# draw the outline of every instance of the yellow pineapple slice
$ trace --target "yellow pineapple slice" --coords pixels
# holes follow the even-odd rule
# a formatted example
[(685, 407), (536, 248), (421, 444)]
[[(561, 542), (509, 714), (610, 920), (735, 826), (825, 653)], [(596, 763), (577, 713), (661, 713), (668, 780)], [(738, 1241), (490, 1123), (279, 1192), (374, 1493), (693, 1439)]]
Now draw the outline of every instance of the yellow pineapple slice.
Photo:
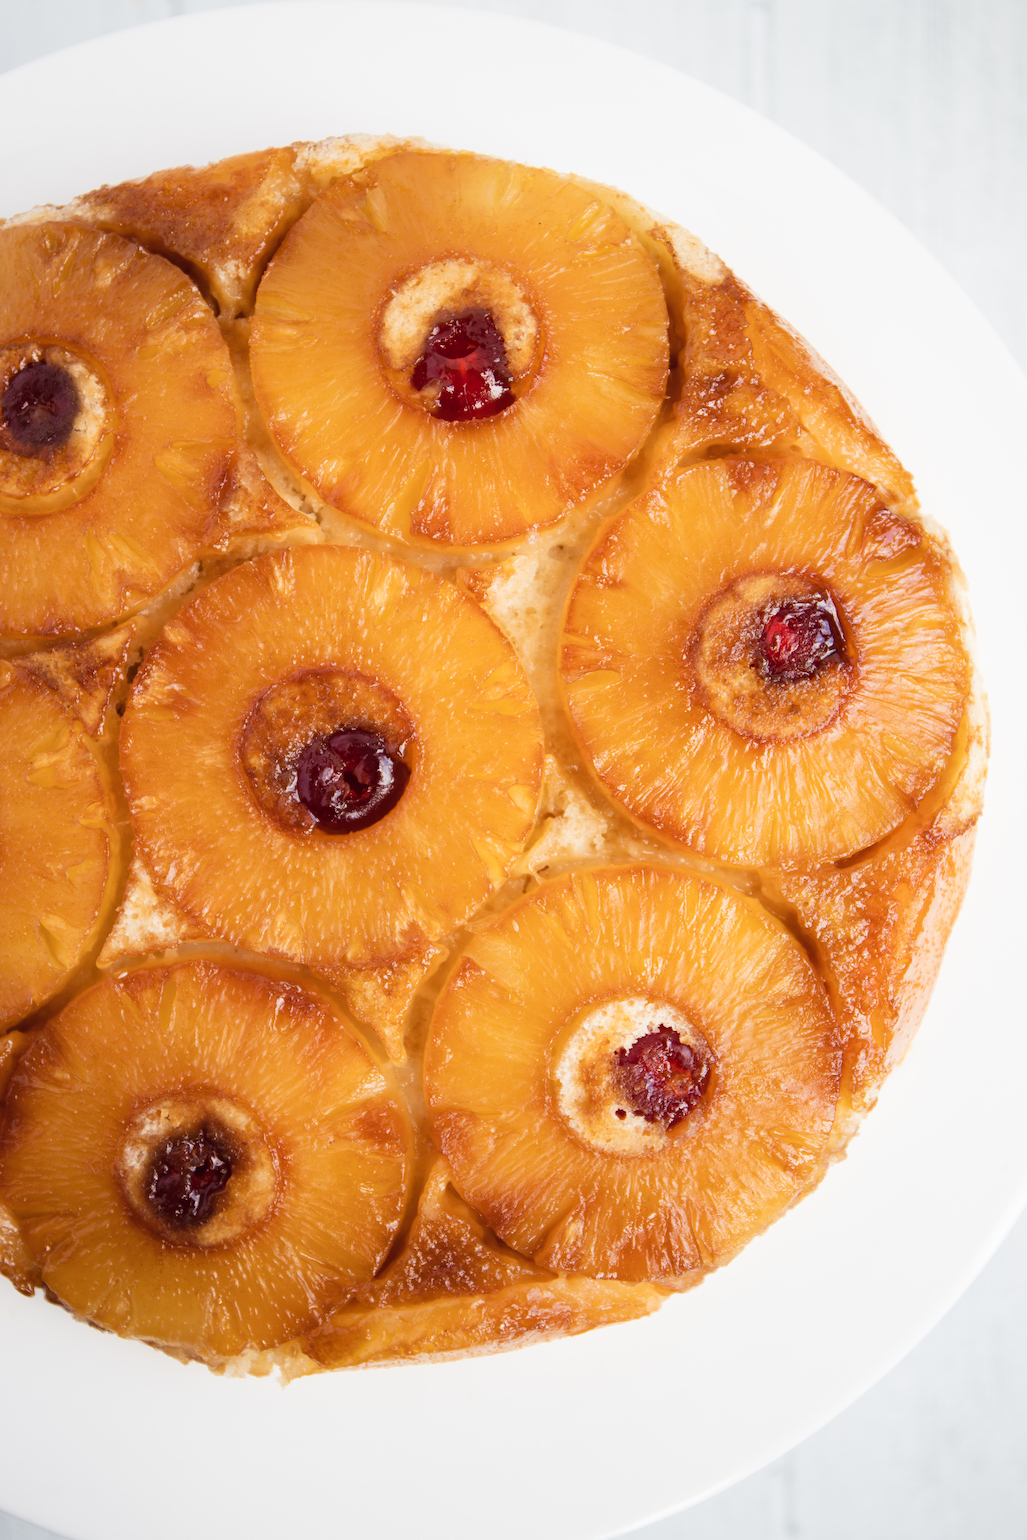
[[(623, 220), (584, 188), (554, 173), (469, 155), (408, 152), (390, 156), (324, 192), (288, 234), (258, 288), (250, 357), (257, 399), (274, 440), (290, 465), (326, 503), (394, 536), (469, 545), (500, 542), (554, 522), (622, 468), (650, 429), (662, 400), (667, 373), (667, 312), (656, 266)], [(471, 337), (442, 336), (476, 314), (490, 331), (472, 358)], [(478, 359), (474, 403), (470, 380), (445, 359)]]
[(0, 230), (0, 635), (38, 637), (89, 630), (130, 612), (166, 586), (199, 552), (221, 550), (238, 529), (272, 527), (284, 509), (267, 490), (266, 506), (252, 493), (253, 467), (238, 448), (231, 362), (216, 322), (194, 285), (176, 266), (122, 238), (67, 223), (11, 225)]
[(57, 993), (98, 943), (113, 907), (117, 874), (118, 835), (113, 794), (108, 773), (85, 732), (48, 687), (27, 668), (0, 660), (0, 1030), (23, 1018)]
[(776, 1217), (820, 1175), (838, 1094), (840, 1055), (828, 999), (803, 950), (757, 904), (704, 880), (650, 867), (583, 870), (540, 889), (474, 934), (437, 1005), (425, 1054), (425, 1087), (433, 1139), (451, 1166), (455, 1187), (505, 1242), (547, 1268), (685, 1287), (728, 1258)]
[(449, 583), (410, 565), (351, 547), (304, 547), (260, 558), (216, 580), (178, 614), (149, 653), (135, 681), (122, 726), (122, 765), (138, 847), (157, 885), (212, 936), (327, 971), (392, 963), (424, 955), (499, 888), (533, 824), (541, 780), (542, 748), (538, 708), (510, 646), (476, 605)]
[(411, 1156), (411, 1129), (396, 1088), (326, 1002), (306, 989), (258, 974), (196, 961), (109, 978), (81, 995), (44, 1027), (15, 1070), (0, 1127), (0, 1196), (14, 1215), (47, 1287), (69, 1308), (100, 1326), (212, 1361), (271, 1347), (311, 1328), (380, 1266), (404, 1211)]
[(557, 1275), (526, 1260), (501, 1244), (453, 1189), (446, 1163), (437, 1160), (426, 1178), (411, 1231), (401, 1251), (376, 1280), (359, 1288), (352, 1301), (340, 1308), (302, 1345), (306, 1354), (322, 1367), (331, 1368), (512, 1347), (556, 1335), (568, 1335), (652, 1313), (662, 1302), (665, 1294), (655, 1285)]
[(606, 790), (637, 822), (708, 856), (748, 865), (845, 857), (876, 842), (904, 819), (937, 781), (952, 754), (970, 679), (946, 554), (919, 526), (887, 510), (867, 482), (800, 459), (752, 461), (727, 458), (679, 471), (630, 506), (597, 540), (582, 566), (566, 612), (561, 668), (565, 698), (578, 737)]

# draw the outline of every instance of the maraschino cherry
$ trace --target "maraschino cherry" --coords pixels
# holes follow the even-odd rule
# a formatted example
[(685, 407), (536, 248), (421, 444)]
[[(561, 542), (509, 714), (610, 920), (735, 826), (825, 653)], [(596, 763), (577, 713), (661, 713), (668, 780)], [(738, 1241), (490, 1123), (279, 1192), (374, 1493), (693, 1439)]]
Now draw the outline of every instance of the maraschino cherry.
[(0, 421), (18, 453), (34, 456), (63, 446), (70, 436), (80, 405), (78, 389), (71, 375), (61, 366), (37, 360), (26, 364), (10, 378), (0, 398)]
[[(649, 1122), (658, 1122), (668, 1131), (682, 1121), (702, 1099), (709, 1076), (709, 1067), (691, 1045), (684, 1042), (675, 1030), (661, 1025), (653, 1031), (639, 1038), (628, 1048), (617, 1048), (615, 1078), (618, 1093), (634, 1113)], [(626, 1115), (625, 1109), (617, 1108), (617, 1116), (623, 1119)]]
[(380, 734), (360, 728), (343, 728), (329, 735), (318, 735), (303, 749), (297, 766), (296, 795), (321, 829), (329, 833), (355, 832), (372, 826), (396, 806), (409, 780), (410, 771), (400, 756), (391, 753)]
[(494, 416), (513, 403), (510, 374), (504, 342), (489, 311), (476, 307), (436, 324), (429, 335), (423, 351), (414, 366), (410, 383), (419, 391), (437, 380), (441, 386), (433, 414), (446, 421), (461, 422)]
[(190, 1135), (179, 1135), (166, 1141), (153, 1158), (147, 1188), (147, 1197), (155, 1212), (166, 1225), (177, 1227), (199, 1227), (210, 1218), (217, 1198), (227, 1185), (232, 1175), (232, 1158), (226, 1144), (213, 1130), (205, 1129)]
[(807, 598), (791, 598), (775, 602), (765, 610), (757, 648), (756, 665), (766, 678), (781, 683), (795, 683), (811, 676), (829, 663), (844, 660), (845, 647), (840, 624), (833, 602), (826, 595)]

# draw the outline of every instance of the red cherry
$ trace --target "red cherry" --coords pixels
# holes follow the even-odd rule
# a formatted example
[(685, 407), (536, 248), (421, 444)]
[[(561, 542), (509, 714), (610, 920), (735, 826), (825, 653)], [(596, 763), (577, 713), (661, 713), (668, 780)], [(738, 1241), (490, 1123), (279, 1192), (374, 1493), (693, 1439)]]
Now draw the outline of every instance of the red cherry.
[(396, 806), (409, 780), (410, 770), (400, 756), (391, 754), (380, 734), (356, 728), (343, 728), (327, 736), (317, 735), (303, 749), (297, 766), (296, 793), (298, 799), (325, 832), (334, 834), (358, 831), (372, 826)]
[(826, 595), (773, 602), (764, 612), (762, 629), (758, 644), (756, 664), (765, 677), (778, 682), (793, 683), (809, 677), (829, 663), (845, 660), (845, 646), (840, 623), (833, 601)]
[(229, 1150), (213, 1131), (205, 1129), (195, 1134), (176, 1136), (166, 1141), (156, 1154), (151, 1165), (147, 1189), (149, 1201), (158, 1216), (169, 1226), (188, 1227), (203, 1225), (211, 1215), (216, 1199), (226, 1186), (232, 1175), (232, 1159)]
[(504, 342), (490, 312), (480, 308), (469, 310), (434, 326), (412, 372), (411, 383), (415, 389), (422, 390), (431, 382), (440, 381), (441, 387), (433, 413), (443, 420), (461, 422), (494, 416), (514, 402)]
[(37, 360), (24, 366), (10, 378), (0, 398), (0, 420), (18, 452), (25, 455), (36, 455), (45, 450), (62, 447), (70, 436), (80, 405), (78, 390), (72, 376), (62, 367)]
[[(615, 1081), (618, 1091), (633, 1112), (648, 1121), (661, 1123), (668, 1131), (681, 1122), (702, 1099), (709, 1077), (709, 1067), (691, 1045), (683, 1042), (677, 1032), (661, 1025), (632, 1044), (630, 1048), (618, 1048), (616, 1058)], [(616, 1116), (624, 1118), (624, 1110), (617, 1108)]]

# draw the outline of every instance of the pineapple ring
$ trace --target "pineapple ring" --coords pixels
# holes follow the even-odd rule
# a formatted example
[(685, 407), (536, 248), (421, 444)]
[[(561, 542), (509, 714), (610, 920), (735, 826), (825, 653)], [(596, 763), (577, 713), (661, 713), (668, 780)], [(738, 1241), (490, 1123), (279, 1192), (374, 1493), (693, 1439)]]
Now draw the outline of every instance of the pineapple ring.
[(5, 386), (18, 366), (33, 360), (61, 366), (77, 386), (81, 407), (66, 452), (37, 456), (17, 453), (5, 428), (0, 453), (0, 633), (33, 636), (80, 631), (111, 622), (158, 592), (202, 549), (217, 543), (220, 500), (230, 477), (236, 452), (236, 423), (230, 358), (216, 322), (193, 283), (178, 268), (121, 237), (73, 225), (54, 223), (0, 229), (0, 347), (6, 365)]
[[(534, 822), (543, 760), (539, 711), (512, 649), (477, 605), (448, 582), (413, 566), (362, 549), (317, 546), (263, 556), (217, 579), (178, 614), (149, 653), (135, 681), (123, 722), (122, 765), (138, 846), (159, 886), (211, 935), (315, 967), (368, 966), (417, 953), (461, 924), (502, 884)], [(269, 691), (287, 690), (314, 670), (366, 682), (399, 705), (412, 727), (410, 780), (396, 807), (372, 827), (330, 835), (308, 821), (290, 826), (255, 790), (247, 730)], [(311, 736), (324, 728), (316, 697), (307, 724)]]
[[(745, 461), (728, 458), (683, 469), (631, 505), (597, 540), (582, 564), (567, 607), (560, 668), (562, 687), (575, 732), (607, 793), (638, 823), (710, 857), (747, 865), (844, 858), (877, 842), (906, 818), (938, 780), (952, 753), (967, 697), (968, 675), (947, 563), (923, 532), (882, 507), (875, 489), (854, 476), (804, 460)], [(823, 593), (834, 600), (844, 627), (846, 658), (838, 667), (796, 684), (757, 680), (755, 665), (739, 670), (750, 682), (732, 693), (728, 642), (706, 633), (711, 613), (732, 629), (738, 595), (755, 597), (768, 573), (778, 574), (781, 593)], [(722, 695), (709, 688), (712, 677), (726, 687)]]
[[(251, 343), (251, 364), (257, 399), (274, 440), (290, 465), (325, 502), (390, 535), (467, 546), (507, 541), (530, 529), (551, 524), (621, 469), (647, 434), (663, 399), (668, 367), (668, 314), (656, 267), (621, 218), (585, 189), (554, 174), (472, 155), (405, 152), (386, 158), (323, 192), (288, 234), (258, 288)], [(531, 369), (516, 382), (514, 403), (494, 417), (472, 422), (444, 422), (393, 389), (381, 328), (398, 294), (408, 293), (412, 279), (448, 264), (506, 276), (536, 320), (540, 336)]]
[(0, 660), (0, 856), (4, 878), (0, 886), (0, 1031), (31, 1013), (61, 988), (100, 940), (113, 908), (117, 864), (113, 858), (117, 848), (114, 800), (108, 776), (80, 724), (74, 721), (46, 685), (19, 666)]
[[(411, 1165), (411, 1127), (397, 1090), (325, 1000), (297, 986), (210, 962), (194, 961), (107, 979), (82, 994), (44, 1027), (15, 1069), (0, 1130), (0, 1194), (17, 1219), (47, 1287), (73, 1311), (111, 1330), (214, 1361), (276, 1345), (319, 1322), (379, 1268), (404, 1212)], [(141, 1218), (124, 1181), (126, 1154), (139, 1140), (146, 1108), (163, 1115), (172, 1133), (184, 1128), (182, 1103), (235, 1120), (236, 1137), (267, 1146), (274, 1169), (275, 1195), (248, 1223), (204, 1244), (185, 1225), (172, 1235)]]
[[(436, 1007), (425, 1055), (425, 1090), (434, 1141), (452, 1167), (454, 1185), (509, 1246), (556, 1270), (681, 1286), (726, 1260), (821, 1176), (839, 1089), (841, 1058), (826, 992), (801, 947), (754, 902), (699, 878), (653, 867), (579, 871), (538, 890), (474, 934)], [(658, 1142), (626, 1153), (611, 1151), (603, 1138), (585, 1138), (560, 1109), (560, 1081), (568, 1040), (587, 1013), (626, 996), (675, 1012), (707, 1046), (712, 1072), (702, 1100)]]

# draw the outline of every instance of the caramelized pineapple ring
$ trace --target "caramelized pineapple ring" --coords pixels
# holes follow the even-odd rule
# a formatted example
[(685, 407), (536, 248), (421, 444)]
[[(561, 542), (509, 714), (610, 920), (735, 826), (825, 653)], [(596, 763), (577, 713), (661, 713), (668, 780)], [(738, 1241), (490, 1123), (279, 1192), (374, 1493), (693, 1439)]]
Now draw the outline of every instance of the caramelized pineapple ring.
[(46, 1284), (70, 1309), (111, 1330), (213, 1360), (275, 1345), (317, 1324), (380, 1266), (404, 1209), (410, 1166), (410, 1122), (394, 1088), (326, 1001), (293, 985), (203, 961), (109, 978), (80, 996), (46, 1026), (15, 1069), (0, 1130), (0, 1194), (17, 1219)]
[(122, 763), (139, 847), (157, 881), (209, 934), (314, 966), (370, 966), (419, 951), (460, 924), (500, 886), (533, 824), (541, 781), (541, 726), (536, 704), (512, 650), (478, 607), (449, 583), (404, 563), (353, 548), (315, 546), (262, 557), (218, 579), (182, 610), (153, 647), (135, 682), (123, 724)]
[(668, 371), (667, 314), (656, 267), (622, 220), (583, 189), (555, 174), (474, 156), (406, 152), (389, 157), (324, 192), (289, 233), (258, 289), (250, 357), (258, 402), (283, 456), (327, 503), (393, 535), (472, 545), (502, 541), (553, 522), (621, 468), (649, 431), (661, 401)]
[[(598, 1276), (684, 1285), (730, 1256), (781, 1213), (820, 1173), (838, 1092), (840, 1056), (827, 997), (804, 953), (757, 905), (710, 883), (653, 867), (582, 871), (540, 889), (474, 935), (438, 1003), (426, 1051), (425, 1084), (433, 1137), (452, 1167), (455, 1186), (505, 1242), (547, 1267)], [(619, 1148), (611, 1140), (612, 1128), (641, 1125)]]
[(711, 857), (751, 865), (843, 857), (873, 844), (903, 820), (937, 780), (952, 752), (966, 697), (969, 675), (945, 559), (917, 526), (883, 508), (874, 489), (856, 477), (803, 460), (744, 461), (730, 458), (692, 466), (641, 498), (601, 534), (582, 566), (567, 609), (560, 667), (565, 698), (577, 735), (607, 792), (640, 824)]
[(83, 731), (43, 683), (18, 666), (0, 661), (0, 1016), (0, 1030), (27, 1015), (56, 993), (98, 940), (113, 905), (115, 832), (113, 796), (106, 773)]
[(193, 284), (179, 269), (128, 240), (77, 226), (54, 223), (0, 229), (0, 633), (32, 636), (80, 631), (112, 621), (160, 590), (201, 549), (218, 544), (219, 504), (233, 470), (237, 438), (230, 361), (216, 322)]

